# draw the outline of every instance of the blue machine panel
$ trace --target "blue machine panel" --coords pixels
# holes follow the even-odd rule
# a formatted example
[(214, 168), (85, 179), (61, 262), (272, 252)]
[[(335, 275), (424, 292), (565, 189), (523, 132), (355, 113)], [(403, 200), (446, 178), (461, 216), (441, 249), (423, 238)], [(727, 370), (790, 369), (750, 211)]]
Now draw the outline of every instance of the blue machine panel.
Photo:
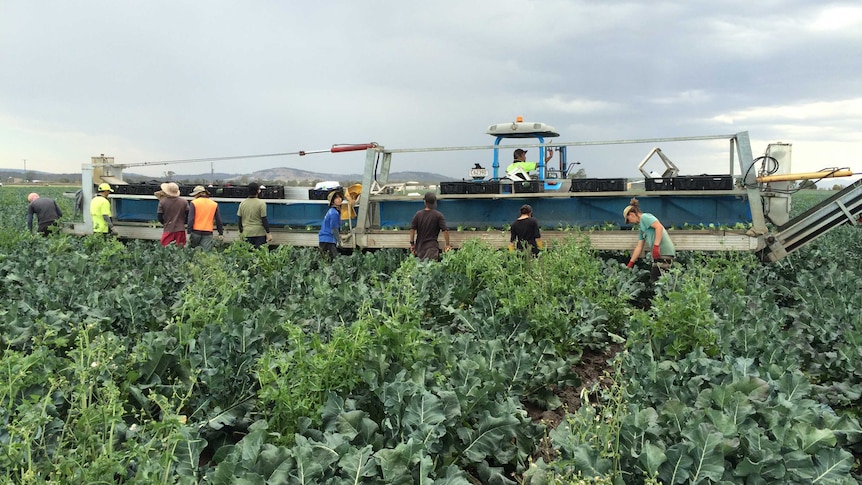
[[(320, 226), (328, 208), (328, 203), (312, 201), (286, 204), (267, 201), (267, 219), (272, 227), (293, 227)], [(157, 220), (157, 213), (158, 201), (154, 199), (136, 199), (113, 197), (117, 220), (127, 222), (147, 222)], [(219, 211), (224, 224), (237, 224), (237, 211), (241, 200), (236, 201), (219, 201)]]
[(124, 199), (113, 197), (110, 199), (113, 203), (117, 221), (140, 222), (157, 221), (157, 200), (153, 199)]
[[(595, 197), (545, 198), (537, 197), (527, 198), (443, 199), (438, 201), (438, 209), (445, 215), (449, 228), (472, 227), (482, 230), (489, 227), (500, 228), (510, 224), (518, 217), (520, 208), (524, 203), (532, 205), (534, 215), (543, 227), (592, 227), (607, 224), (625, 225), (621, 212), (630, 202), (631, 196)], [(710, 224), (732, 226), (738, 223), (751, 223), (751, 215), (747, 197), (740, 195), (665, 196), (638, 196), (642, 210), (655, 214), (665, 226), (706, 225)], [(379, 207), (381, 228), (408, 228), (415, 212), (425, 207), (421, 200), (413, 201), (381, 201)]]
[[(609, 224), (624, 225), (622, 211), (632, 198), (627, 195), (612, 196), (533, 197), (467, 198), (439, 199), (438, 208), (446, 217), (447, 223), (452, 229), (462, 227), (483, 230), (491, 227), (499, 229), (511, 224), (518, 216), (520, 207), (526, 203), (532, 206), (534, 213), (542, 227), (578, 227), (587, 228)], [(738, 223), (749, 224), (752, 219), (747, 198), (743, 195), (705, 195), (692, 196), (674, 195), (642, 195), (638, 197), (642, 210), (655, 214), (666, 227), (705, 224), (732, 226)], [(282, 203), (270, 200), (267, 204), (267, 217), (272, 227), (320, 227), (328, 207), (327, 203), (315, 201)], [(419, 198), (415, 200), (384, 200), (377, 203), (382, 228), (408, 228), (414, 214), (425, 206)], [(128, 199), (116, 197), (113, 200), (118, 221), (133, 222), (156, 221), (157, 199)], [(241, 200), (218, 202), (223, 223), (237, 224), (236, 213)]]

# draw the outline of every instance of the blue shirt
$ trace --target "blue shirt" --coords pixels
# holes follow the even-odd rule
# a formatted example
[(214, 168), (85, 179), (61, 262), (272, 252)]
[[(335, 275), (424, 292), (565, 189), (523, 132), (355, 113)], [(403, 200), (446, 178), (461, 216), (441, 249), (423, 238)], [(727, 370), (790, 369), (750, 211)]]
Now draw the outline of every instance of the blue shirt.
[(319, 235), (319, 242), (324, 243), (336, 243), (341, 223), (341, 217), (339, 209), (331, 206), (325, 215)]

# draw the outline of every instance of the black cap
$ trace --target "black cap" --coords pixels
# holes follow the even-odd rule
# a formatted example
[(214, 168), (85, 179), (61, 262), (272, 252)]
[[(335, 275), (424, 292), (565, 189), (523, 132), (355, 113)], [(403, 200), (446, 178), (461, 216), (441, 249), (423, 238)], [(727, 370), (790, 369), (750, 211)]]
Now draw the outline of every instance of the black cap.
[(527, 153), (527, 150), (524, 150), (519, 148), (514, 150), (514, 157), (516, 158)]
[(248, 195), (251, 196), (257, 195), (260, 189), (260, 185), (256, 182), (252, 182), (248, 184)]

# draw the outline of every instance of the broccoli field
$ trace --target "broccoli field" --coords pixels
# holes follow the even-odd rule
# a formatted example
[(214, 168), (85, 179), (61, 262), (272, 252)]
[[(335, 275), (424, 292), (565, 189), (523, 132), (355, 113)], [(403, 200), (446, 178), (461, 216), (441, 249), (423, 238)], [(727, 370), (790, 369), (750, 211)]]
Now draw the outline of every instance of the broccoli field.
[[(286, 247), (255, 251), (242, 242), (219, 246), (210, 253), (152, 243), (57, 234), (46, 238), (26, 232), (27, 188), (0, 186), (0, 484), (110, 484), (853, 484), (862, 482), (862, 233), (858, 227), (842, 226), (778, 263), (763, 264), (751, 253), (680, 253), (672, 271), (652, 287), (646, 261), (627, 270), (628, 254), (590, 250), (576, 231), (535, 258), (471, 243), (444, 255), (442, 262), (420, 262), (402, 250), (358, 251), (328, 263), (315, 248)], [(39, 187), (39, 194), (57, 199), (68, 221), (74, 210), (60, 188)], [(811, 191), (793, 197), (797, 214), (826, 195)]]

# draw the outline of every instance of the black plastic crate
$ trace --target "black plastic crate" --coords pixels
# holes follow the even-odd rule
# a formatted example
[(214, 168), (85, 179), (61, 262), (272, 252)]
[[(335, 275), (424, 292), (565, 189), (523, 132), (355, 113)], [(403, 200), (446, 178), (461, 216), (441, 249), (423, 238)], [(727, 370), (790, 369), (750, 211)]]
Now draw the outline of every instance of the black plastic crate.
[(581, 178), (579, 179), (571, 179), (570, 192), (593, 192), (597, 191), (597, 179), (587, 178)]
[(221, 197), (230, 198), (244, 198), (248, 196), (248, 187), (244, 185), (240, 186), (225, 186), (221, 188)]
[(673, 190), (674, 186), (674, 178), (645, 178), (645, 189), (648, 191), (668, 191)]
[(206, 188), (210, 195), (210, 197), (224, 197), (224, 189), (225, 188), (220, 185), (213, 185), (212, 187), (208, 187)]
[(161, 190), (160, 185), (146, 184), (137, 184), (133, 185), (129, 185), (127, 189), (129, 194), (140, 195), (154, 195), (155, 192)]
[(260, 197), (266, 199), (284, 199), (285, 195), (285, 191), (284, 186), (276, 185), (272, 186), (266, 185), (265, 188), (261, 192)]
[(476, 182), (466, 182), (466, 194), (500, 194), (500, 181), (478, 181)]
[(571, 179), (570, 192), (598, 192), (621, 191), (626, 191), (626, 180), (623, 178), (585, 178), (583, 179)]
[(513, 181), (513, 187), (514, 193), (535, 193), (544, 192), (544, 185), (543, 181), (537, 180), (529, 180), (527, 181)]
[(343, 194), (344, 190), (343, 187), (339, 187), (324, 189), (309, 189), (309, 200), (326, 200), (330, 192), (335, 191), (341, 191)]
[(596, 191), (599, 192), (626, 191), (626, 180), (623, 178), (600, 178), (596, 180)]
[(472, 184), (473, 182), (454, 181), (456, 182), (440, 182), (440, 194), (467, 194), (467, 184)]
[(680, 176), (675, 178), (674, 183), (674, 190), (688, 190), (692, 191), (713, 190), (733, 190), (733, 178), (729, 175), (700, 175), (698, 176)]

